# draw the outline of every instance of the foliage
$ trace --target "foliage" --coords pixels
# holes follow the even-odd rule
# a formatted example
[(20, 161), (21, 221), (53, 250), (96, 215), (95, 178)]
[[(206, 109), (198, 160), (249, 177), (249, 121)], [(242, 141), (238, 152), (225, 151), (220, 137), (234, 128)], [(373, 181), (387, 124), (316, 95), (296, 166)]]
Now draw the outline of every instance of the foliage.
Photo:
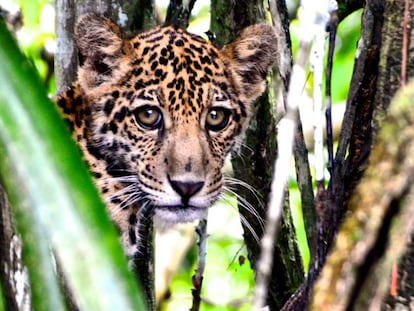
[[(33, 297), (33, 309), (38, 310), (65, 310), (54, 269), (50, 247), (55, 251), (56, 258), (61, 264), (80, 306), (86, 310), (122, 310), (142, 308), (143, 304), (139, 289), (129, 271), (114, 228), (109, 220), (78, 151), (71, 139), (67, 129), (54, 107), (47, 98), (39, 78), (31, 65), (20, 52), (2, 20), (0, 20), (0, 61), (2, 65), (0, 72), (0, 170), (0, 177), (10, 200), (19, 232), (23, 237), (25, 262), (28, 267), (31, 280)], [(107, 298), (96, 300), (97, 296)]]
[(0, 292), (0, 311), (4, 311), (5, 310), (4, 303), (4, 298), (2, 292)]
[(54, 89), (54, 80), (52, 79), (53, 71), (53, 55), (55, 47), (54, 20), (55, 20), (53, 2), (48, 0), (34, 1), (21, 0), (17, 1), (11, 0), (5, 0), (2, 6), (12, 14), (16, 14), (20, 9), (22, 20), (17, 23), (22, 23), (22, 27), (17, 33), (17, 37), (20, 47), (28, 58), (32, 60), (38, 72), (47, 85), (49, 93), (53, 95)]
[[(334, 85), (332, 91), (332, 98), (333, 104), (337, 104), (346, 100), (348, 93), (349, 85), (353, 68), (356, 49), (360, 31), (361, 10), (355, 12), (343, 20), (338, 26), (338, 31), (336, 39), (335, 55), (332, 76), (332, 80)], [(298, 43), (298, 20), (295, 19), (291, 21), (291, 28), (290, 26), (293, 51), (293, 55), (296, 55), (296, 51)], [(308, 81), (310, 85), (312, 81)]]

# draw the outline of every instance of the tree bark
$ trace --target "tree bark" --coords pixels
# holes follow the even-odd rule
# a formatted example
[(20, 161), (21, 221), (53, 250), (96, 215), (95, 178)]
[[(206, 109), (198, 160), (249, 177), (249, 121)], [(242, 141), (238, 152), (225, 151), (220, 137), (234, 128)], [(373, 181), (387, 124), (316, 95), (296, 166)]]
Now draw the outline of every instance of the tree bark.
[[(321, 275), (314, 288), (310, 310), (379, 310), (384, 293), (388, 287), (392, 264), (398, 259), (410, 239), (412, 229), (414, 225), (414, 163), (412, 156), (414, 149), (414, 108), (412, 104), (414, 96), (414, 82), (394, 100), (388, 116), (380, 132), (370, 158), (369, 165), (364, 176), (353, 195), (349, 204), (348, 216), (345, 220), (337, 237), (332, 251), (329, 256)], [(405, 272), (408, 276), (414, 271), (411, 265)], [(413, 297), (409, 296), (410, 300), (406, 302), (406, 307), (410, 305)]]
[(183, 29), (185, 29), (188, 27), (192, 9), (196, 1), (196, 0), (185, 1), (179, 0), (171, 0), (168, 7), (165, 22), (167, 24), (173, 24)]
[[(381, 50), (381, 57), (378, 82), (379, 88), (376, 99), (378, 107), (374, 114), (374, 119), (378, 127), (381, 127), (383, 117), (386, 113), (390, 102), (390, 98), (400, 86), (404, 85), (410, 79), (414, 78), (414, 2), (406, 0), (385, 2), (385, 9), (383, 37), (383, 42)], [(390, 290), (387, 297), (382, 306), (383, 310), (397, 309), (402, 307), (407, 309), (412, 308), (414, 301), (414, 289), (412, 277), (414, 274), (414, 230), (412, 230), (411, 237), (405, 252), (398, 264), (395, 288)], [(413, 97), (411, 97), (411, 106), (413, 103)], [(413, 83), (409, 84), (412, 88)], [(400, 133), (395, 132), (397, 136)]]
[[(413, 31), (414, 15), (413, 4), (409, 1), (380, 1), (372, 0), (365, 3), (360, 40), (342, 129), (334, 165), (334, 174), (330, 184), (327, 210), (325, 210), (322, 230), (325, 237), (321, 240), (327, 242), (326, 254), (345, 213), (359, 213), (354, 210), (357, 199), (349, 200), (353, 194), (359, 198), (359, 206), (367, 205), (371, 208), (375, 202), (360, 203), (369, 198), (369, 194), (380, 189), (388, 193), (384, 186), (387, 180), (382, 169), (377, 169), (375, 175), (366, 170), (373, 142), (381, 129), (388, 113), (388, 109), (391, 99), (408, 78), (414, 76), (413, 64)], [(408, 225), (402, 219), (406, 216), (401, 216), (399, 208), (410, 195), (410, 189), (390, 201), (388, 207), (384, 206), (377, 208), (376, 213), (383, 213), (383, 217), (377, 221), (378, 230), (371, 228), (361, 236), (367, 235), (366, 239), (377, 237), (377, 241), (370, 244), (363, 239), (358, 239), (363, 246), (365, 242), (367, 259), (356, 264), (349, 256), (347, 264), (354, 273), (349, 278), (352, 283), (330, 283), (329, 288), (315, 288), (313, 305), (315, 309), (322, 306), (321, 301), (328, 296), (336, 297), (335, 306), (352, 309), (366, 309), (375, 305), (374, 309), (379, 309), (384, 290), (387, 286), (389, 272), (388, 251), (385, 251), (386, 241), (393, 241), (388, 235), (390, 228), (389, 222), (397, 216), (403, 225)], [(412, 262), (412, 252), (409, 248), (407, 256), (403, 258), (402, 265), (398, 270), (400, 285), (398, 295), (388, 297), (388, 309), (396, 304), (397, 299), (403, 297), (407, 298), (413, 296), (412, 290), (401, 276), (412, 273), (411, 268), (406, 262)], [(350, 220), (346, 220), (336, 239), (336, 245), (330, 258), (323, 270), (323, 274), (318, 286), (322, 285), (328, 271), (337, 271), (335, 278), (340, 278), (338, 263), (339, 259), (334, 254), (337, 250), (340, 237), (347, 234), (349, 239), (350, 232), (345, 233), (344, 229)], [(361, 190), (354, 192), (364, 174), (378, 179), (369, 187), (363, 186), (366, 198), (362, 198)], [(395, 170), (398, 170), (404, 156), (400, 154), (401, 158), (394, 158)], [(403, 113), (397, 116), (389, 116), (393, 121), (405, 117)], [(335, 289), (335, 284), (342, 288), (346, 287), (348, 294)], [(381, 162), (374, 150), (372, 162)], [(403, 133), (404, 128), (394, 128), (398, 136)], [(393, 143), (389, 138), (389, 142), (379, 141), (378, 144)], [(400, 177), (407, 173), (402, 169)], [(402, 191), (405, 185), (399, 185)], [(362, 213), (362, 206), (357, 210)], [(390, 172), (388, 178), (393, 178)]]
[[(244, 142), (239, 152), (234, 153), (232, 161), (235, 176), (253, 187), (257, 193), (240, 187), (237, 192), (244, 199), (251, 204), (251, 208), (256, 211), (257, 215), (251, 214), (241, 201), (239, 205), (239, 211), (241, 215), (245, 242), (247, 246), (250, 260), (254, 269), (260, 254), (259, 240), (263, 234), (263, 220), (266, 216), (265, 208), (273, 173), (273, 164), (276, 158), (277, 145), (276, 140), (276, 118), (273, 104), (269, 99), (269, 90), (254, 104), (251, 122), (246, 132)], [(302, 261), (297, 246), (294, 228), (292, 222), (288, 200), (286, 199), (284, 206), (283, 218), (274, 249), (272, 273), (272, 278), (269, 285), (267, 304), (271, 310), (279, 310), (285, 302), (301, 283), (303, 279), (303, 270)], [(249, 25), (265, 21), (265, 10), (261, 1), (211, 1), (211, 31), (216, 34), (215, 44), (220, 46), (232, 40), (238, 32)], [(286, 10), (280, 14), (283, 18), (279, 22), (286, 22)], [(282, 31), (286, 31), (285, 25), (276, 25)], [(278, 5), (283, 7), (284, 2), (279, 0)], [(286, 46), (283, 41), (282, 46)]]
[(86, 13), (95, 13), (108, 17), (120, 26), (126, 37), (130, 37), (143, 30), (147, 30), (156, 26), (157, 22), (155, 4), (155, 0), (122, 0), (118, 1), (102, 0), (72, 1), (70, 0), (56, 0), (56, 34), (57, 48), (55, 56), (56, 93), (59, 94), (76, 79), (77, 65), (77, 54), (73, 38), (74, 27), (79, 16)]
[[(286, 310), (302, 310), (307, 308), (310, 289), (321, 268), (325, 265), (325, 257), (335, 240), (335, 250), (339, 243), (338, 239), (343, 234), (342, 229), (336, 238), (336, 233), (342, 222), (344, 215), (351, 212), (351, 218), (356, 216), (349, 210), (357, 200), (349, 201), (366, 170), (373, 143), (388, 113), (388, 107), (391, 99), (407, 78), (413, 76), (413, 45), (413, 3), (404, 0), (396, 1), (370, 0), (365, 3), (362, 18), (361, 36), (359, 42), (346, 108), (331, 179), (327, 193), (316, 197), (316, 205), (324, 207), (319, 225), (319, 259), (312, 272), (312, 266), (308, 279), (285, 307)], [(315, 288), (313, 309), (323, 306), (321, 297), (335, 296), (338, 300), (330, 305), (335, 310), (343, 308), (364, 310), (376, 303), (374, 310), (379, 309), (379, 301), (389, 279), (384, 271), (388, 271), (387, 257), (377, 258), (388, 255), (380, 241), (385, 231), (390, 228), (389, 221), (395, 217), (397, 212), (383, 207), (384, 217), (377, 221), (378, 231), (370, 229), (369, 236), (376, 236), (378, 241), (369, 246), (364, 254), (371, 257), (362, 265), (352, 270), (355, 274), (363, 273), (359, 276), (351, 277), (355, 284), (342, 283), (337, 286), (350, 291), (349, 295), (339, 291), (331, 279), (329, 285), (321, 289)], [(413, 295), (404, 275), (411, 274), (411, 267), (406, 264), (414, 261), (410, 250), (402, 262), (405, 266), (398, 269), (399, 279), (398, 289), (409, 290), (409, 294), (404, 296), (401, 292), (387, 300), (390, 306), (403, 296), (406, 300)], [(340, 15), (351, 11), (359, 6), (361, 1), (338, 1)], [(338, 267), (334, 263), (335, 259), (331, 259), (323, 269), (324, 275), (330, 271), (334, 273), (336, 278), (340, 278)], [(369, 189), (365, 188), (365, 195), (378, 189), (383, 189), (380, 181)], [(393, 206), (400, 204), (409, 193), (409, 191), (392, 202)], [(353, 265), (350, 258), (347, 265)], [(341, 298), (347, 302), (339, 302)], [(369, 271), (367, 276), (363, 271)], [(359, 241), (364, 244), (362, 237)], [(395, 162), (396, 168), (400, 164)]]
[(329, 188), (328, 209), (323, 213), (322, 228), (324, 235), (323, 241), (327, 241), (327, 251), (342, 218), (346, 211), (349, 198), (360, 179), (365, 169), (367, 160), (371, 149), (373, 133), (371, 123), (375, 106), (375, 96), (377, 89), (376, 85), (378, 74), (378, 68), (381, 43), (381, 34), (383, 22), (383, 6), (382, 1), (372, 0), (366, 2), (362, 22), (360, 43), (358, 47), (358, 57), (356, 58), (341, 133), (334, 162), (333, 175)]
[[(352, 79), (337, 153), (335, 158), (333, 179), (335, 183), (330, 183), (331, 197), (330, 207), (326, 214), (327, 226), (338, 222), (346, 211), (349, 198), (364, 173), (373, 141), (387, 113), (387, 109), (391, 99), (408, 78), (414, 76), (413, 54), (412, 50), (414, 45), (413, 36), (414, 14), (413, 3), (409, 1), (408, 15), (405, 15), (405, 0), (393, 1), (372, 0), (366, 2), (363, 15), (360, 41)], [(403, 48), (403, 31), (404, 17), (407, 28), (407, 41)], [(327, 235), (332, 237), (332, 233)]]

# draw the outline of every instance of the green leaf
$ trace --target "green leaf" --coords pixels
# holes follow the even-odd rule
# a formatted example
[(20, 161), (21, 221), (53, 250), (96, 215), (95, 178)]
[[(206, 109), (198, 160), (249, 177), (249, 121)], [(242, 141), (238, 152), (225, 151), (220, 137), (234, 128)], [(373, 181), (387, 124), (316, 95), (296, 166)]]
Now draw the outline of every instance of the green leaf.
[(4, 311), (5, 309), (4, 304), (4, 300), (3, 293), (0, 289), (0, 311)]
[(29, 269), (33, 294), (33, 310), (63, 310), (64, 306), (53, 270), (53, 265), (50, 247), (52, 247), (60, 262), (79, 305), (82, 310), (144, 310), (144, 304), (140, 291), (133, 276), (127, 269), (127, 263), (119, 242), (116, 231), (108, 218), (103, 205), (91, 181), (90, 176), (77, 148), (73, 142), (66, 127), (52, 103), (48, 100), (44, 88), (31, 64), (22, 55), (4, 23), (0, 21), (0, 176), (10, 200), (19, 231), (23, 235), (25, 261)]

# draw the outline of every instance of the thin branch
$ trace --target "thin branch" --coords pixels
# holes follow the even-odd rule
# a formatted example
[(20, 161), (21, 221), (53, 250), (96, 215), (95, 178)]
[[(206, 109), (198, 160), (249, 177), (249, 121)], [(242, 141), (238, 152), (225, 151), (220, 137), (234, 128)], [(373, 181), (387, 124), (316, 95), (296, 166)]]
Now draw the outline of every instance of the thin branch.
[(325, 23), (320, 23), (315, 30), (315, 37), (312, 49), (310, 63), (310, 68), (313, 73), (313, 115), (314, 137), (315, 173), (316, 180), (319, 188), (324, 189), (324, 173), (325, 169), (324, 150), (323, 120), (324, 112), (323, 99), (322, 94), (323, 76), (325, 49)]
[[(297, 117), (297, 126), (295, 138), (295, 143), (293, 152), (294, 156), (297, 182), (301, 197), (301, 205), (305, 227), (307, 240), (310, 252), (311, 262), (315, 261), (317, 246), (317, 225), (314, 201), (314, 195), (308, 155), (308, 150), (305, 141), (301, 119)], [(269, 1), (269, 9), (271, 13), (272, 22), (277, 32), (279, 38), (278, 42), (279, 46), (278, 50), (280, 54), (277, 65), (279, 74), (283, 82), (282, 92), (284, 103), (284, 107), (286, 107), (288, 89), (289, 89), (290, 76), (292, 71), (292, 55), (290, 37), (288, 25), (284, 21), (283, 14), (279, 14), (279, 2)]]
[(167, 11), (166, 17), (165, 24), (172, 24), (184, 29), (188, 27), (192, 9), (196, 1), (196, 0), (185, 1), (181, 0), (171, 0), (168, 6)]
[(192, 292), (193, 299), (193, 303), (190, 311), (196, 311), (200, 310), (201, 298), (201, 293), (204, 273), (206, 261), (207, 236), (207, 219), (201, 219), (196, 229), (196, 233), (198, 234), (199, 239), (197, 243), (198, 249), (198, 254), (197, 267), (194, 274), (192, 278), (193, 287)]
[(328, 152), (328, 170), (330, 174), (330, 182), (333, 186), (331, 189), (334, 189), (334, 173), (333, 175), (334, 166), (333, 143), (333, 136), (332, 113), (332, 106), (331, 85), (331, 81), (333, 62), (336, 34), (337, 30), (338, 22), (337, 10), (333, 10), (331, 14), (329, 29), (329, 43), (328, 58), (326, 72), (326, 113), (325, 111), (326, 123), (327, 146)]
[(315, 207), (315, 200), (312, 181), (312, 178), (310, 170), (309, 155), (304, 136), (301, 120), (299, 118), (298, 120), (295, 138), (295, 144), (293, 152), (294, 154), (296, 174), (297, 182), (301, 198), (301, 205), (304, 224), (306, 232), (306, 237), (310, 253), (310, 262), (312, 263), (316, 260), (317, 252), (317, 244), (318, 238), (317, 221)]
[(401, 86), (403, 86), (406, 84), (407, 62), (408, 40), (408, 23), (410, 18), (409, 11), (409, 0), (405, 0), (404, 14), (403, 19), (403, 29), (402, 33), (403, 35), (402, 39), (401, 58)]
[[(347, 205), (350, 195), (363, 174), (368, 156), (371, 150), (372, 138), (379, 124), (374, 114), (386, 115), (380, 112), (389, 95), (382, 92), (389, 86), (380, 85), (378, 80), (386, 74), (379, 74), (380, 52), (387, 56), (387, 49), (390, 45), (385, 44), (381, 35), (385, 27), (383, 22), (387, 20), (383, 15), (383, 7), (375, 1), (367, 1), (362, 15), (361, 36), (358, 42), (354, 67), (348, 94), (347, 102), (335, 156), (333, 177), (335, 184), (331, 192), (335, 196), (329, 199), (327, 213), (324, 214), (324, 225), (326, 229), (323, 239), (327, 250), (329, 249), (340, 222), (347, 209)], [(381, 96), (381, 100), (376, 100), (377, 96)], [(387, 74), (394, 71), (388, 69)], [(332, 183), (329, 187), (333, 187)]]
[(295, 133), (297, 125), (298, 105), (301, 100), (302, 90), (306, 77), (305, 73), (311, 46), (311, 42), (315, 33), (315, 26), (322, 22), (325, 28), (326, 22), (326, 14), (329, 18), (328, 9), (328, 1), (323, 1), (322, 5), (317, 5), (312, 1), (302, 1), (303, 10), (299, 18), (302, 29), (301, 34), (300, 43), (297, 54), (297, 61), (293, 68), (287, 100), (287, 109), (286, 114), (280, 122), (278, 134), (278, 157), (275, 163), (275, 173), (273, 177), (267, 213), (267, 222), (264, 235), (261, 241), (261, 255), (257, 267), (257, 273), (255, 297), (253, 306), (254, 310), (259, 310), (265, 306), (267, 291), (267, 286), (270, 275), (270, 268), (273, 262), (272, 251), (275, 237), (281, 217), (286, 183), (289, 175), (289, 166), (294, 144)]
[[(336, 1), (326, 1), (327, 10), (326, 13), (315, 27), (315, 37), (311, 61), (311, 69), (313, 72), (314, 83), (313, 84), (313, 108), (314, 130), (314, 143), (315, 169), (317, 192), (315, 204), (315, 208), (317, 212), (319, 227), (319, 234), (322, 227), (319, 225), (323, 222), (323, 218), (326, 208), (325, 172), (324, 142), (323, 125), (324, 114), (326, 116), (326, 112), (323, 101), (323, 92), (322, 87), (324, 70), (325, 48), (325, 40), (326, 30), (332, 11), (337, 9), (337, 5)], [(320, 250), (324, 250), (324, 243), (318, 243), (323, 247), (317, 247), (318, 255), (311, 260), (320, 260), (325, 254)], [(314, 265), (316, 261), (312, 261), (311, 264)], [(329, 95), (326, 99), (330, 101)]]

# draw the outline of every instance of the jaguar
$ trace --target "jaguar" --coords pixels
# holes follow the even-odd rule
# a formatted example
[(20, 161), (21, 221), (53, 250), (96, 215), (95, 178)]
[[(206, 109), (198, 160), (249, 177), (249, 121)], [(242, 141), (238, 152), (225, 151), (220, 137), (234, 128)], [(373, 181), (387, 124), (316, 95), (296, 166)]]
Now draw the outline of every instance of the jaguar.
[(203, 38), (171, 25), (160, 26), (137, 35), (131, 39), (125, 38), (119, 27), (106, 17), (88, 14), (80, 18), (75, 28), (75, 40), (79, 57), (78, 76), (76, 81), (56, 98), (56, 102), (82, 152), (111, 219), (119, 230), (124, 250), (128, 256), (135, 256), (140, 243), (139, 222), (143, 210), (152, 210), (156, 224), (166, 224), (188, 222), (204, 217), (208, 208), (219, 198), (223, 188), (222, 168), (227, 155), (237, 143), (250, 116), (253, 102), (264, 92), (267, 74), (277, 57), (277, 36), (273, 27), (266, 24), (249, 25), (232, 42), (220, 48)]

